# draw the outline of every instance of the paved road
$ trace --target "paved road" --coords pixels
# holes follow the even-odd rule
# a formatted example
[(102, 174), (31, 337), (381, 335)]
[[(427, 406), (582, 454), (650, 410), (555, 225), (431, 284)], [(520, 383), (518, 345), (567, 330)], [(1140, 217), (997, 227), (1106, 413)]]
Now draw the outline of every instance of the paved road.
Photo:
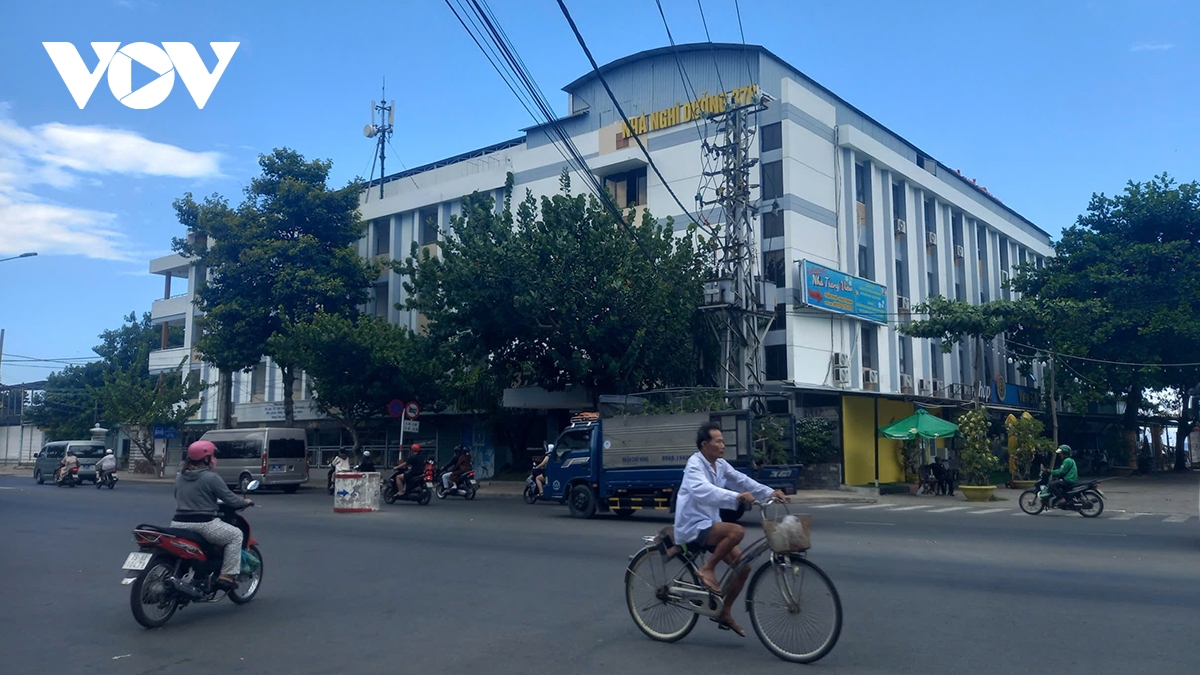
[[(473, 672), (484, 673), (568, 672), (573, 673), (717, 672), (772, 673), (795, 668), (772, 657), (751, 633), (743, 640), (702, 620), (690, 637), (670, 646), (651, 642), (634, 628), (622, 600), (622, 573), (628, 558), (665, 519), (641, 513), (629, 522), (606, 518), (580, 523), (554, 505), (527, 506), (511, 496), (396, 505), (379, 514), (332, 514), (328, 498), (314, 491), (256, 496), (263, 508), (248, 513), (264, 551), (265, 587), (251, 605), (190, 606), (163, 629), (146, 632), (132, 620), (119, 566), (133, 546), (129, 529), (140, 521), (166, 521), (174, 505), (168, 486), (122, 483), (115, 491), (34, 486), (28, 478), (0, 477), (0, 591), (0, 643), (6, 672), (181, 673)], [(1075, 673), (1194, 673), (1200, 658), (1194, 616), (1200, 601), (1200, 526), (1147, 520), (1085, 520), (1074, 515), (1027, 517), (840, 507), (814, 510), (814, 560), (829, 572), (842, 595), (846, 622), (841, 642), (814, 670), (841, 673)]]

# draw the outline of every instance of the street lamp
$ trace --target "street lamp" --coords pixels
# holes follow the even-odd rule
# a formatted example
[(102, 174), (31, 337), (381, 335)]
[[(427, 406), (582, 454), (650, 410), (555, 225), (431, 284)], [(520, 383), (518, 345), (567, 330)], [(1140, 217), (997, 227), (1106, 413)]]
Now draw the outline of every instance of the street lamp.
[(27, 252), (19, 255), (6, 258), (0, 259), (0, 262), (22, 258), (33, 257), (39, 254), (36, 252)]

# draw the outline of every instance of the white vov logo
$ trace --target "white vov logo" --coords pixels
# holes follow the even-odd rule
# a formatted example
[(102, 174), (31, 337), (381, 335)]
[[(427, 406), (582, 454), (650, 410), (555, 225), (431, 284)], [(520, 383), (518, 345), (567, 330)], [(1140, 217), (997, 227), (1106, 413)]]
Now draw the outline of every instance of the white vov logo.
[[(177, 72), (198, 107), (202, 110), (240, 43), (236, 42), (209, 42), (218, 60), (213, 72), (208, 71), (194, 46), (186, 42), (163, 42), (161, 48), (151, 43), (137, 42), (121, 46), (120, 42), (92, 42), (91, 46), (99, 60), (94, 71), (89, 71), (75, 46), (68, 42), (42, 42), (79, 109), (84, 108), (106, 70), (109, 88), (120, 103), (130, 108), (142, 110), (153, 108), (163, 102), (171, 93)], [(134, 60), (157, 73), (159, 77), (135, 91), (132, 90), (132, 64)]]

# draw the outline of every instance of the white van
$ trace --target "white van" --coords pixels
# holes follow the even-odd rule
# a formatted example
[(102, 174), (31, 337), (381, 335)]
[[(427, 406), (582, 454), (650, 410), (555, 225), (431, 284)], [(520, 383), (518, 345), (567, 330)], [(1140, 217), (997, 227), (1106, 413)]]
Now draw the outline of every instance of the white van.
[(211, 430), (205, 433), (201, 439), (213, 442), (216, 447), (217, 473), (228, 485), (245, 487), (253, 480), (259, 480), (263, 487), (281, 487), (286, 493), (293, 493), (309, 479), (308, 469), (306, 435), (304, 429), (288, 428), (248, 428), (238, 429)]

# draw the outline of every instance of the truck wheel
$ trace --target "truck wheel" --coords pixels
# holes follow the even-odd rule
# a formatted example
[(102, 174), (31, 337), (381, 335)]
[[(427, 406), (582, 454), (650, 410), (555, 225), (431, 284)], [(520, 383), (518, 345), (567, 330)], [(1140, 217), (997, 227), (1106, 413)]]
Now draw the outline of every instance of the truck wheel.
[(568, 502), (569, 509), (572, 516), (583, 519), (591, 518), (595, 513), (597, 508), (595, 496), (591, 488), (584, 484), (577, 484), (571, 490)]

